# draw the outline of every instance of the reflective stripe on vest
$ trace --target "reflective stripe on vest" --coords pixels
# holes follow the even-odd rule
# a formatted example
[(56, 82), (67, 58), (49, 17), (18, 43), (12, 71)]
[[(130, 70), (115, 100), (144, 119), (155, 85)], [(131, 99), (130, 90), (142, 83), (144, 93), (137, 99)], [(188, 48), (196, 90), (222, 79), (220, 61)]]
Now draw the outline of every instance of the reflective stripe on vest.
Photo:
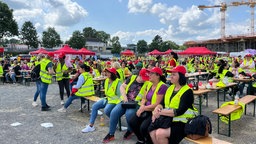
[[(155, 104), (157, 99), (157, 93), (162, 85), (164, 84), (166, 84), (161, 81), (160, 80), (156, 87), (153, 94), (151, 101), (151, 104)], [(151, 88), (153, 84), (152, 82), (149, 82), (147, 86), (147, 94), (148, 92)]]
[[(146, 91), (147, 86), (149, 82), (147, 80), (146, 83), (145, 81), (143, 85), (140, 90), (140, 91), (137, 96), (136, 95), (135, 101), (137, 101), (139, 105), (140, 105), (142, 98), (144, 95)], [(127, 86), (126, 89), (126, 94), (127, 94), (130, 87), (132, 83), (136, 80), (137, 76), (136, 75), (132, 75), (130, 81)]]
[(105, 81), (104, 85), (105, 93), (106, 97), (107, 95), (108, 103), (117, 104), (121, 101), (121, 100), (120, 96), (118, 96), (116, 95), (116, 91), (118, 84), (119, 80), (118, 78), (114, 81), (112, 83), (110, 87), (109, 86), (109, 79), (108, 77)]
[(64, 63), (62, 67), (61, 68), (61, 63), (58, 63), (56, 70), (56, 80), (59, 81), (63, 79), (64, 78), (69, 78), (69, 76), (65, 77), (63, 77), (63, 71), (69, 70), (68, 69), (68, 68), (65, 63)]
[(40, 64), (40, 73), (41, 81), (48, 84), (52, 83), (52, 74), (51, 76), (48, 72), (48, 70), (46, 70), (47, 65), (51, 62), (49, 59), (43, 59)]
[(77, 96), (84, 96), (82, 97), (86, 96), (90, 96), (95, 94), (93, 82), (93, 78), (92, 77), (88, 72), (84, 72), (83, 74), (82, 72), (82, 76), (83, 76), (85, 81), (81, 88), (79, 88), (79, 90), (74, 94)]
[[(170, 97), (172, 96), (175, 86), (176, 85), (172, 85), (167, 89), (166, 94), (164, 98), (165, 108), (177, 109), (179, 108), (180, 100), (181, 96), (188, 90), (191, 88), (187, 85), (184, 85), (175, 95), (170, 102)], [(187, 122), (189, 118), (193, 118), (198, 113), (196, 109), (197, 108), (194, 108), (194, 105), (193, 108), (195, 109), (191, 109), (190, 108), (183, 114), (179, 116), (175, 116), (173, 119), (174, 122), (179, 122), (177, 121), (185, 123)]]

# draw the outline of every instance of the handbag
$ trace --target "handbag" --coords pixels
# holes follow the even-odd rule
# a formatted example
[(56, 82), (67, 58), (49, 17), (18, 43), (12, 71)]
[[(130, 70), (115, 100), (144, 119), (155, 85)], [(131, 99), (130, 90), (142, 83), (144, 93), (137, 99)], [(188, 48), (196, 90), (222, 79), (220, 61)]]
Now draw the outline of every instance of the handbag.
[(123, 102), (122, 104), (122, 108), (136, 108), (138, 104), (138, 102), (136, 101), (130, 101), (126, 102)]

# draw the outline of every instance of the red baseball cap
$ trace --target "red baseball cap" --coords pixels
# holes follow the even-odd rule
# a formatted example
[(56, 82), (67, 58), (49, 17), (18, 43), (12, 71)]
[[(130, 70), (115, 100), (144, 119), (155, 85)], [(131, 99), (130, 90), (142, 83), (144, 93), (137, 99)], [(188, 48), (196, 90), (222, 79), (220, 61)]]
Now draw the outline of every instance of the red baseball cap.
[(252, 55), (250, 54), (246, 54), (245, 57), (252, 57)]
[(139, 77), (140, 75), (141, 77), (144, 81), (148, 81), (149, 79), (149, 77), (147, 69), (143, 68), (142, 68), (139, 73)]
[(184, 76), (186, 74), (186, 70), (184, 66), (178, 66), (176, 67), (171, 70), (167, 70), (167, 72), (179, 72), (183, 74)]
[(48, 52), (47, 56), (48, 55), (50, 57), (54, 57), (54, 53), (52, 52)]
[(111, 65), (111, 62), (109, 61), (106, 62), (107, 65)]
[(155, 67), (150, 70), (147, 71), (157, 73), (160, 75), (164, 74), (163, 73), (161, 69), (162, 68), (156, 67)]
[(64, 53), (60, 53), (58, 57), (61, 58), (62, 58), (66, 55)]
[(108, 69), (104, 69), (114, 74), (118, 73), (117, 72), (115, 68), (106, 68)]

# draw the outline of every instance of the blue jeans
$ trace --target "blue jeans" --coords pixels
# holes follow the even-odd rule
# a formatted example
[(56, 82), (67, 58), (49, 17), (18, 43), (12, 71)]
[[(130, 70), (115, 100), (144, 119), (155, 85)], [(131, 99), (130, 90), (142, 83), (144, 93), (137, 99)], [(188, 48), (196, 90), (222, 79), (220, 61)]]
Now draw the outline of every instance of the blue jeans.
[(16, 74), (14, 73), (8, 74), (10, 73), (6, 73), (5, 77), (7, 82), (9, 82), (9, 77), (12, 79), (13, 83), (16, 83)]
[[(81, 98), (82, 100), (82, 97), (77, 96), (73, 94), (74, 95), (69, 96), (67, 100), (64, 105), (64, 108), (68, 108), (70, 104), (71, 104), (73, 100)], [(84, 99), (84, 98), (83, 97), (83, 99)]]
[(104, 98), (98, 101), (92, 105), (92, 112), (90, 118), (90, 124), (94, 124), (95, 120), (97, 116), (98, 110), (104, 108), (104, 112), (109, 118), (110, 116), (110, 114), (112, 110), (116, 105), (117, 104), (110, 104), (106, 102), (108, 101)]
[(41, 84), (41, 80), (36, 80), (36, 85), (37, 89), (34, 95), (34, 101), (36, 101), (40, 93)]
[(40, 95), (41, 103), (42, 107), (46, 107), (47, 103), (46, 105), (46, 96), (49, 84), (41, 82), (41, 84), (40, 88), (41, 86), (40, 91)]
[(114, 135), (118, 122), (119, 118), (120, 118), (125, 114), (127, 123), (128, 125), (128, 129), (126, 130), (132, 132), (132, 131), (128, 123), (129, 120), (130, 122), (131, 117), (135, 114), (137, 110), (136, 108), (128, 109), (122, 107), (122, 103), (120, 103), (116, 105), (111, 112), (110, 117), (110, 127), (109, 134)]

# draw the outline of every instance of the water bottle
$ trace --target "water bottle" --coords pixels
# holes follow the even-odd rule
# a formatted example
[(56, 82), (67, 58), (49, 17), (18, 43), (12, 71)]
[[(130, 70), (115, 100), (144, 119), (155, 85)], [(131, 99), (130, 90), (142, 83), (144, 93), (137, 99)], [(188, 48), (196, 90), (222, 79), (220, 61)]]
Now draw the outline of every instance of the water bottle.
[(102, 115), (100, 118), (100, 126), (104, 126), (105, 125), (104, 121), (104, 117)]
[(238, 92), (235, 96), (234, 104), (237, 105), (239, 100), (239, 96)]

